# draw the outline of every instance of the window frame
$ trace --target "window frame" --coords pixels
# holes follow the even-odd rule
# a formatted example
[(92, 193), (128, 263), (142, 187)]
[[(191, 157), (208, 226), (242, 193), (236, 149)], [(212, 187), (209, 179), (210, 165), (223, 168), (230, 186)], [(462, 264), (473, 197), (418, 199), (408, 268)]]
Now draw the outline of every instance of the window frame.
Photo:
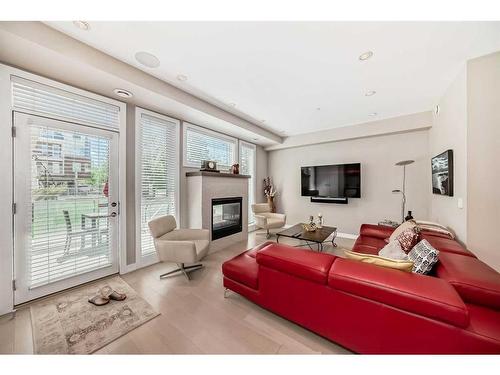
[(189, 163), (187, 159), (187, 133), (190, 129), (196, 132), (228, 141), (234, 143), (233, 164), (239, 159), (239, 146), (238, 139), (219, 132), (215, 131), (196, 125), (187, 122), (183, 122), (183, 142), (182, 146), (183, 148), (182, 152), (183, 156), (183, 167), (200, 169), (202, 165), (194, 165), (193, 163)]
[(141, 209), (142, 163), (141, 134), (142, 128), (141, 115), (143, 114), (161, 119), (175, 124), (175, 138), (174, 143), (176, 148), (175, 153), (176, 157), (174, 161), (176, 165), (174, 178), (174, 182), (176, 194), (175, 199), (175, 211), (174, 216), (178, 224), (180, 219), (180, 172), (181, 168), (180, 163), (180, 120), (139, 107), (135, 108), (135, 137), (134, 141), (135, 145), (135, 197), (135, 257), (135, 268), (138, 269), (158, 262), (158, 258), (156, 253), (144, 256), (142, 255), (141, 242)]
[[(242, 152), (241, 151), (242, 147), (252, 148), (254, 151), (254, 175), (252, 179), (253, 189), (253, 202), (255, 205), (257, 198), (257, 145), (248, 142), (243, 140), (239, 140), (238, 145), (238, 161), (241, 167), (242, 164), (241, 159)], [(255, 218), (253, 222), (248, 221), (248, 226), (251, 227), (255, 225)], [(250, 203), (250, 198), (248, 201), (248, 213), (250, 214), (251, 210)]]

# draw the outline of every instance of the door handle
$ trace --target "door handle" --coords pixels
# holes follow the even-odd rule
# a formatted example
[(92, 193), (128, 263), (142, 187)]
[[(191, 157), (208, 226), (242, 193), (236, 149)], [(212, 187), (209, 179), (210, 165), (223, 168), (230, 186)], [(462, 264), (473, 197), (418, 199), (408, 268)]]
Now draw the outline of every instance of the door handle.
[(116, 217), (117, 215), (117, 213), (115, 212), (113, 212), (109, 215), (107, 216), (112, 217)]

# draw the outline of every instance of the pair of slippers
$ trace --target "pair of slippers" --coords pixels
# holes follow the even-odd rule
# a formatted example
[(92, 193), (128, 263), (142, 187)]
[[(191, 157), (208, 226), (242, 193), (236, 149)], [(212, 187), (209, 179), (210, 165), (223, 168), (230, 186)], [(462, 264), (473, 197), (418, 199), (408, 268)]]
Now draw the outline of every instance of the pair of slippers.
[(114, 290), (110, 286), (105, 286), (100, 289), (97, 295), (89, 299), (88, 302), (97, 306), (102, 306), (108, 304), (112, 300), (118, 301), (122, 301), (126, 299), (126, 295), (124, 293), (120, 293)]

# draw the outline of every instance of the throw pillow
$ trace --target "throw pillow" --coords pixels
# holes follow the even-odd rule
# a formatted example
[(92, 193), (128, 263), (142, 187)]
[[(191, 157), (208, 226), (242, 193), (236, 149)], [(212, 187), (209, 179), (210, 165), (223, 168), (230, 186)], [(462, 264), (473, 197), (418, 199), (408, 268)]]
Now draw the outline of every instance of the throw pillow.
[(407, 253), (417, 244), (419, 239), (419, 235), (415, 230), (415, 228), (409, 228), (400, 234), (396, 239), (399, 243), (402, 249), (405, 253)]
[(408, 253), (408, 258), (415, 263), (411, 272), (422, 274), (428, 274), (432, 270), (433, 266), (437, 263), (439, 256), (439, 251), (430, 245), (430, 244), (427, 240), (423, 239)]
[(406, 230), (412, 228), (414, 228), (416, 225), (414, 221), (413, 220), (410, 220), (406, 221), (397, 227), (393, 232), (389, 238), (389, 242), (394, 240), (402, 233)]
[(386, 258), (398, 260), (408, 260), (408, 258), (407, 254), (403, 251), (399, 242), (397, 241), (392, 241), (381, 249), (378, 254), (380, 256)]
[(359, 253), (347, 250), (345, 250), (345, 254), (348, 259), (350, 259), (383, 267), (397, 269), (406, 272), (411, 272), (413, 267), (413, 262), (408, 260), (398, 260), (382, 257), (375, 255)]

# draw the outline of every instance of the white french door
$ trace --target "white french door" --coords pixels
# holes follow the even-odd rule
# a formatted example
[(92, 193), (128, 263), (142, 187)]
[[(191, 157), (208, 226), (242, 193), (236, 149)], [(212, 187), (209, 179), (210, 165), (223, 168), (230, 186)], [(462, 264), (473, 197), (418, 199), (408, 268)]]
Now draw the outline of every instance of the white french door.
[(38, 116), (14, 112), (14, 122), (16, 133), (14, 140), (14, 192), (15, 212), (14, 217), (15, 305), (86, 282), (118, 272), (118, 224), (119, 220), (118, 187), (118, 133), (116, 132)]

